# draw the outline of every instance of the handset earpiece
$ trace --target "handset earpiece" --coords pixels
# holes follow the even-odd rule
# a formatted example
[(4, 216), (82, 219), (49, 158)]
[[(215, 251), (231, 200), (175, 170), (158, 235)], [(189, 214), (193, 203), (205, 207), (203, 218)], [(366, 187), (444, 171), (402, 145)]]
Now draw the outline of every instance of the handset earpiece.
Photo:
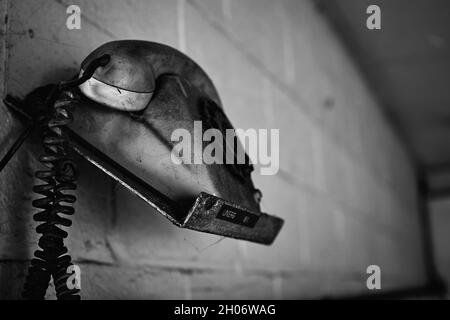
[(58, 84), (58, 89), (62, 90), (68, 87), (80, 86), (90, 79), (98, 68), (106, 66), (111, 60), (111, 56), (109, 54), (105, 54), (93, 60), (88, 63), (85, 70), (82, 70), (77, 78), (73, 80), (63, 81)]
[(151, 100), (156, 88), (156, 79), (163, 75), (172, 74), (185, 79), (191, 84), (199, 89), (203, 95), (211, 98), (221, 107), (220, 99), (211, 81), (207, 75), (197, 64), (184, 54), (173, 48), (157, 43), (135, 40), (123, 40), (106, 43), (95, 50), (81, 63), (80, 77), (84, 74), (88, 65), (94, 60), (105, 55), (110, 55), (110, 60), (105, 66), (97, 68), (91, 77), (80, 86), (82, 93), (95, 102), (118, 110), (135, 112), (145, 109)]
[(142, 56), (128, 46), (113, 46), (114, 42), (103, 45), (92, 52), (82, 63), (79, 77), (83, 77), (87, 70), (87, 68), (93, 61), (99, 57), (109, 55), (109, 61), (105, 66), (97, 68), (88, 80), (80, 85), (80, 89), (84, 95), (96, 102), (114, 109), (125, 111), (134, 112), (143, 110), (147, 106), (151, 99), (155, 88), (155, 81), (152, 68)]

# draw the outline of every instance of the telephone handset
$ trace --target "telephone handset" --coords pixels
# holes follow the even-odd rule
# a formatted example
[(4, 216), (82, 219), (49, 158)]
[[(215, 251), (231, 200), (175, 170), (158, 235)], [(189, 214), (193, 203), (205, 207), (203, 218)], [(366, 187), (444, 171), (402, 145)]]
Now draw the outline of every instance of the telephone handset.
[(89, 63), (98, 58), (106, 55), (110, 57), (110, 62), (104, 66), (97, 68), (92, 77), (80, 86), (81, 91), (88, 97), (97, 102), (119, 110), (128, 111), (140, 111), (147, 107), (156, 88), (156, 81), (163, 75), (174, 75), (184, 79), (191, 85), (197, 88), (203, 95), (213, 100), (217, 105), (221, 106), (218, 94), (212, 82), (204, 71), (192, 60), (180, 52), (170, 47), (161, 44), (144, 41), (132, 40), (121, 40), (107, 43), (96, 49), (82, 62), (80, 76)]
[[(174, 165), (171, 158), (171, 152), (174, 145), (170, 137), (176, 129), (182, 128), (194, 134), (194, 121), (201, 121), (204, 130), (214, 127), (223, 131), (232, 127), (222, 108), (218, 94), (211, 80), (197, 64), (179, 51), (164, 45), (143, 41), (127, 40), (107, 43), (92, 52), (82, 63), (81, 70), (92, 61), (106, 55), (111, 58), (107, 65), (98, 67), (91, 77), (79, 87), (81, 92), (96, 104), (77, 103), (74, 113), (74, 122), (70, 125), (81, 137), (128, 171), (173, 201), (155, 201), (139, 193), (143, 189), (138, 182), (135, 187), (130, 186), (131, 180), (122, 182), (177, 225), (197, 230), (268, 244), (273, 241), (282, 225), (281, 219), (261, 213), (259, 203), (260, 193), (253, 185), (250, 175), (252, 168), (250, 163), (217, 165), (192, 164)], [(172, 210), (161, 208), (159, 203), (171, 203)], [(208, 210), (204, 209), (206, 203), (212, 207)], [(197, 141), (198, 147), (203, 148), (202, 142)], [(250, 221), (255, 226), (246, 225)], [(237, 148), (243, 147), (237, 142)]]
[[(84, 60), (77, 78), (57, 85), (38, 89), (31, 93), (23, 103), (8, 97), (4, 102), (26, 120), (44, 131), (44, 149), (47, 153), (39, 159), (49, 170), (37, 173), (36, 176), (47, 183), (32, 189), (45, 197), (32, 204), (44, 210), (35, 215), (35, 220), (44, 222), (36, 230), (43, 235), (39, 243), (42, 250), (36, 253), (26, 282), (24, 296), (28, 298), (42, 298), (50, 277), (54, 277), (58, 298), (77, 298), (77, 292), (66, 288), (64, 270), (71, 263), (61, 240), (67, 236), (57, 225), (69, 226), (71, 222), (57, 214), (73, 214), (74, 209), (61, 203), (73, 203), (76, 198), (62, 191), (75, 189), (76, 166), (70, 159), (70, 149), (75, 151), (137, 195), (177, 226), (194, 230), (266, 244), (272, 243), (283, 225), (283, 219), (260, 212), (261, 192), (254, 187), (250, 174), (253, 169), (246, 154), (246, 163), (208, 164), (194, 161), (175, 164), (172, 157), (175, 144), (173, 133), (181, 129), (194, 136), (214, 127), (222, 132), (233, 127), (223, 111), (217, 91), (206, 73), (192, 60), (177, 50), (157, 43), (133, 40), (107, 42), (95, 50)], [(31, 130), (27, 130), (18, 140), (0, 163), (0, 171), (6, 163)], [(191, 153), (204, 147), (204, 141), (194, 138)], [(235, 153), (242, 147), (237, 138), (232, 149)], [(229, 141), (222, 140), (224, 149)], [(38, 105), (32, 109), (28, 105)]]

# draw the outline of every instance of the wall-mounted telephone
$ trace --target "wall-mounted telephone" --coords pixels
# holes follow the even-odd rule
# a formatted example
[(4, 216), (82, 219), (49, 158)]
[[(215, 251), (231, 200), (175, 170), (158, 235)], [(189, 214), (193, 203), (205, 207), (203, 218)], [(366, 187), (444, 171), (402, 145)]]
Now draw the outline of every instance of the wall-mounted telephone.
[[(65, 282), (68, 276), (65, 271), (72, 262), (62, 241), (68, 234), (57, 226), (70, 226), (70, 220), (60, 216), (74, 214), (74, 209), (70, 205), (76, 198), (64, 191), (75, 189), (76, 167), (70, 156), (73, 150), (140, 197), (176, 225), (180, 227), (266, 244), (272, 243), (282, 226), (284, 220), (261, 212), (259, 202), (262, 194), (254, 187), (250, 174), (253, 169), (248, 160), (241, 164), (210, 165), (195, 163), (174, 164), (171, 157), (174, 143), (170, 138), (175, 129), (183, 128), (192, 133), (196, 129), (193, 122), (202, 121), (203, 129), (214, 128), (222, 131), (233, 128), (223, 111), (219, 97), (210, 79), (198, 65), (179, 51), (164, 45), (143, 41), (127, 40), (107, 43), (95, 50), (83, 61), (79, 75), (73, 80), (38, 88), (22, 101), (9, 97), (3, 101), (30, 124), (0, 163), (0, 171), (28, 135), (33, 131), (42, 134), (45, 154), (39, 159), (48, 169), (36, 172), (36, 177), (45, 182), (32, 189), (45, 197), (32, 202), (34, 206), (43, 210), (33, 216), (36, 221), (43, 222), (36, 229), (41, 235), (39, 245), (42, 250), (36, 251), (25, 283), (24, 298), (43, 299), (51, 276), (53, 277), (58, 299), (79, 299), (78, 290), (68, 289)], [(203, 148), (202, 140), (192, 147)], [(242, 148), (238, 141), (234, 147)]]

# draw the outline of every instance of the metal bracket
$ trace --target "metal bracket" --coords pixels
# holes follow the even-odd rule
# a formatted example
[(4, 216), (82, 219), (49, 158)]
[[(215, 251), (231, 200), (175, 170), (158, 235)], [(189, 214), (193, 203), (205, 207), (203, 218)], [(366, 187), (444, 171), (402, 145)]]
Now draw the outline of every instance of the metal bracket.
[(243, 207), (204, 192), (200, 193), (189, 211), (185, 212), (172, 200), (104, 154), (70, 129), (64, 129), (70, 140), (71, 146), (76, 152), (145, 201), (178, 227), (230, 237), (269, 245), (274, 241), (284, 222), (282, 219), (262, 213), (253, 212)]

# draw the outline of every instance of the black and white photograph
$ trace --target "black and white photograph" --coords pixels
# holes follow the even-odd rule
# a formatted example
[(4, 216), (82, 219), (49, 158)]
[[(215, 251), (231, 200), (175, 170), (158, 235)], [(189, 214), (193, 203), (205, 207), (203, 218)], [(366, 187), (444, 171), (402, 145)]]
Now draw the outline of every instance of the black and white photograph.
[(0, 300), (145, 300), (169, 319), (245, 319), (270, 319), (285, 313), (299, 300), (449, 300), (450, 270), (450, 0), (0, 0)]

